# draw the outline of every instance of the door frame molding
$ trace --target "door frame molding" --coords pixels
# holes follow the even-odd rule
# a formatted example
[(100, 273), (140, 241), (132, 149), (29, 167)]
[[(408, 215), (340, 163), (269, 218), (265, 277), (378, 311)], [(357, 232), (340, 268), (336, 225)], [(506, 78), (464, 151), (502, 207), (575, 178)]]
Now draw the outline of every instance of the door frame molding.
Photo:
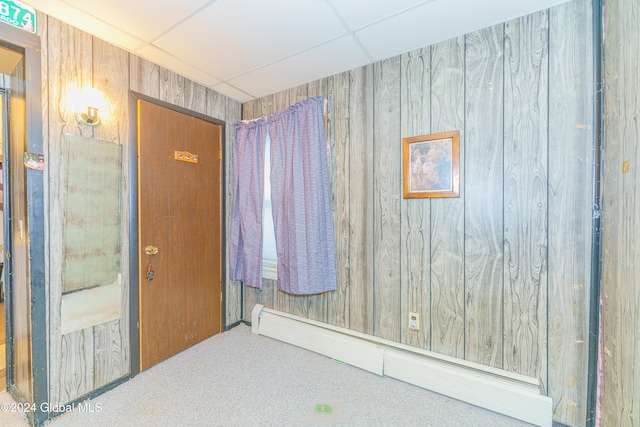
[[(31, 308), (30, 318), (31, 326), (31, 370), (33, 390), (33, 402), (37, 410), (28, 413), (31, 422), (39, 425), (49, 418), (49, 414), (40, 410), (41, 404), (47, 402), (49, 394), (48, 373), (48, 290), (45, 285), (47, 259), (45, 257), (46, 238), (45, 233), (45, 173), (27, 168), (26, 175), (26, 193), (27, 217), (29, 240)], [(41, 49), (40, 35), (32, 34), (8, 25), (2, 24), (2, 41), (19, 48), (24, 52), (25, 67), (26, 151), (44, 154), (42, 108)], [(9, 388), (14, 398), (20, 398), (15, 389)]]
[(138, 138), (137, 101), (141, 100), (190, 116), (221, 126), (221, 145), (222, 149), (221, 170), (221, 188), (222, 242), (221, 249), (222, 253), (221, 300), (221, 331), (225, 331), (227, 327), (226, 308), (226, 225), (226, 199), (225, 195), (227, 186), (225, 159), (226, 154), (225, 145), (225, 132), (226, 122), (221, 120), (130, 90), (129, 95), (129, 123), (133, 124), (129, 128), (128, 172), (129, 200), (130, 205), (129, 228), (130, 232), (129, 241), (129, 283), (130, 355), (130, 378), (140, 373), (139, 295), (139, 228), (138, 183)]

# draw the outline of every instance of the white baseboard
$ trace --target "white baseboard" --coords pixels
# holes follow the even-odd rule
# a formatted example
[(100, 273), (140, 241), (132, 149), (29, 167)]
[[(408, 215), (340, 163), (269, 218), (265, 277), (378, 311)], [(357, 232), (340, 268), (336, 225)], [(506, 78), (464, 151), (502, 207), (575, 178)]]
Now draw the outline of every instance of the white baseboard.
[(533, 378), (435, 353), (342, 328), (266, 308), (258, 303), (252, 311), (252, 332), (269, 337), (310, 350), (377, 374), (391, 377), (499, 413), (540, 426), (552, 426), (552, 399), (540, 394), (539, 380)]

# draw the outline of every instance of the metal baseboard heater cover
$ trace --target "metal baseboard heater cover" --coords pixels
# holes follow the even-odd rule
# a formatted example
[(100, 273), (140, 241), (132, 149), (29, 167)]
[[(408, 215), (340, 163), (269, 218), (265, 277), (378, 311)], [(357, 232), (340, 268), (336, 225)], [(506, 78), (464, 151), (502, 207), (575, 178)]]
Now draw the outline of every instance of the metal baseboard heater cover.
[(252, 312), (252, 331), (257, 334), (273, 338), (335, 359), (382, 376), (387, 376), (505, 415), (540, 426), (552, 426), (552, 399), (541, 394), (539, 383), (537, 379), (420, 349), (376, 337), (270, 309), (257, 303)]

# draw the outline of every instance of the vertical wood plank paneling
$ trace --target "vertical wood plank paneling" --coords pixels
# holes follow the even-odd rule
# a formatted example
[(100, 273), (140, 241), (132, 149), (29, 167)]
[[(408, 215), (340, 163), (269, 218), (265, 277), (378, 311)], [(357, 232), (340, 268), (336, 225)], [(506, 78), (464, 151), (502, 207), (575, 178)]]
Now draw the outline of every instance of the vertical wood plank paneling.
[(128, 287), (123, 287), (123, 292), (127, 298), (122, 302), (127, 304), (125, 308), (121, 311), (123, 315), (121, 319), (115, 320), (98, 325), (94, 327), (94, 335), (93, 337), (95, 350), (93, 363), (94, 389), (101, 387), (125, 376), (130, 373), (130, 366), (129, 323), (128, 315), (124, 314), (128, 309)]
[(350, 120), (349, 133), (349, 157), (350, 161), (349, 174), (349, 228), (350, 289), (349, 296), (350, 300), (349, 323), (352, 330), (373, 334), (374, 305), (373, 300), (373, 182), (374, 178), (373, 163), (374, 146), (373, 141), (373, 66), (369, 65), (350, 71), (349, 113)]
[(159, 99), (174, 105), (181, 107), (185, 107), (185, 95), (184, 91), (185, 79), (184, 77), (174, 72), (160, 66), (159, 70), (160, 84)]
[(136, 55), (130, 53), (130, 90), (158, 99), (160, 98), (160, 67)]
[(93, 327), (67, 334), (61, 337), (59, 361), (59, 375), (51, 378), (52, 382), (51, 386), (57, 391), (56, 395), (49, 396), (51, 400), (50, 404), (58, 404), (62, 405), (85, 395), (94, 389), (93, 384), (93, 368), (94, 364), (93, 355), (94, 342)]
[(505, 111), (504, 134), (504, 336), (503, 358), (505, 369), (539, 379), (544, 393), (547, 385), (547, 345), (546, 341), (547, 319), (547, 230), (548, 70), (548, 14), (545, 11), (509, 22), (505, 26), (505, 72), (504, 107)]
[(292, 105), (298, 102), (306, 99), (310, 96), (308, 95), (309, 91), (309, 87), (308, 83), (303, 85), (300, 85), (290, 89), (290, 101)]
[(345, 72), (328, 78), (327, 84), (328, 112), (328, 124), (329, 140), (331, 145), (330, 166), (330, 172), (332, 187), (333, 212), (336, 249), (337, 290), (328, 294), (327, 309), (327, 322), (340, 327), (349, 327), (349, 273), (350, 269), (349, 250), (349, 199), (350, 179), (349, 170), (350, 166), (349, 147), (349, 73)]
[(99, 39), (94, 37), (93, 42), (93, 86), (103, 92), (108, 108), (108, 112), (101, 112), (101, 124), (94, 128), (94, 137), (100, 139), (120, 144), (127, 149), (129, 132), (129, 102), (128, 98), (129, 76), (129, 54), (125, 51)]
[(593, 68), (592, 47), (591, 6), (589, 1), (566, 3), (550, 10), (549, 61), (549, 142), (548, 269), (549, 273), (548, 286), (548, 393), (553, 396), (554, 419), (568, 425), (578, 426), (586, 424), (586, 403), (588, 368), (590, 262), (592, 193), (585, 190), (585, 183), (592, 181), (592, 151), (593, 113), (591, 89), (593, 85), (591, 74), (584, 72)]
[[(327, 294), (326, 321), (360, 331), (478, 362), (539, 377), (554, 401), (557, 420), (576, 426), (583, 422), (575, 416), (587, 402), (577, 378), (585, 375), (586, 351), (579, 349), (588, 311), (588, 296), (580, 283), (588, 279), (589, 212), (577, 219), (580, 202), (587, 212), (591, 190), (590, 155), (589, 127), (590, 101), (589, 17), (576, 17), (575, 8), (585, 11), (588, 2), (563, 4), (555, 23), (545, 11), (507, 24), (497, 26), (326, 79), (329, 114), (330, 159), (336, 236), (339, 291)], [(411, 201), (402, 200), (399, 187), (401, 180), (401, 137), (457, 129), (461, 130), (461, 198)], [(257, 117), (282, 109), (318, 92), (320, 80), (244, 104)], [(313, 310), (324, 311), (324, 300), (313, 297), (294, 297), (277, 291), (265, 297), (245, 295), (245, 308), (258, 299), (269, 300), (280, 310), (314, 318)], [(424, 317), (423, 330), (413, 336), (406, 328), (406, 311), (417, 307)], [(416, 245), (427, 251), (423, 262), (416, 262)], [(568, 332), (553, 324), (573, 324)], [(554, 304), (562, 307), (554, 318)], [(555, 37), (549, 47), (548, 33)]]
[[(430, 229), (431, 199), (403, 199), (401, 203), (401, 218), (402, 222), (400, 254), (401, 278), (400, 285), (401, 303), (400, 320), (401, 342), (417, 347), (427, 349), (431, 349), (431, 255)], [(401, 137), (407, 137), (422, 135), (430, 133), (431, 86), (431, 48), (424, 48), (401, 55)], [(418, 331), (409, 330), (408, 311), (421, 313), (421, 323)], [(397, 151), (401, 146), (401, 141), (397, 141)]]
[(207, 88), (189, 79), (184, 79), (184, 107), (189, 110), (197, 112), (201, 114), (207, 114), (208, 101), (207, 94)]
[(400, 341), (400, 235), (401, 173), (400, 104), (400, 57), (398, 56), (374, 64), (374, 112), (375, 116), (374, 139), (374, 256), (373, 264), (374, 278), (374, 335), (396, 341)]
[(61, 322), (62, 232), (63, 216), (64, 214), (61, 183), (62, 147), (64, 133), (71, 133), (91, 137), (94, 133), (89, 129), (78, 125), (68, 104), (68, 95), (83, 88), (92, 86), (92, 38), (87, 34), (79, 31), (49, 16), (47, 22), (49, 109), (48, 123), (49, 129), (49, 158), (47, 163), (49, 170), (49, 260), (50, 330), (49, 334), (50, 350), (50, 403), (65, 403), (80, 396), (84, 392), (93, 388), (93, 378), (91, 374), (85, 375), (87, 368), (86, 363), (93, 363), (93, 338), (91, 330), (69, 334), (62, 337), (60, 328)]
[(498, 25), (466, 36), (466, 127), (465, 146), (466, 160), (464, 175), (466, 184), (465, 201), (465, 358), (469, 360), (498, 368), (502, 368), (503, 308), (503, 263), (502, 259), (503, 225), (502, 211), (503, 203), (503, 35), (503, 25)]
[(129, 54), (123, 50), (94, 37), (93, 44), (93, 68), (94, 86), (104, 93), (110, 110), (101, 120), (101, 124), (94, 130), (94, 137), (123, 145), (123, 180), (121, 213), (122, 229), (121, 259), (122, 271), (121, 318), (95, 327), (94, 332), (95, 353), (94, 358), (94, 387), (98, 388), (126, 375), (130, 372), (129, 329), (129, 243), (130, 236), (128, 219), (130, 208), (127, 188), (128, 178), (128, 156), (124, 155), (129, 148), (129, 104), (128, 100), (129, 74)]
[[(230, 236), (231, 219), (233, 204), (232, 178), (233, 170), (232, 166), (233, 158), (233, 152), (232, 148), (235, 135), (235, 130), (234, 123), (241, 120), (241, 104), (237, 101), (225, 97), (214, 92), (218, 97), (225, 99), (226, 108), (222, 108), (224, 115), (220, 114), (216, 115), (209, 108), (217, 103), (209, 103), (211, 99), (211, 91), (208, 90), (208, 109), (210, 116), (225, 120), (225, 144), (226, 190), (226, 235)], [(227, 325), (231, 325), (242, 320), (242, 283), (238, 281), (233, 281), (229, 280), (229, 269), (226, 267), (226, 314)], [(225, 239), (227, 261), (229, 254), (229, 238)]]
[(638, 77), (638, 64), (640, 60), (640, 26), (640, 4), (634, 0), (615, 0), (606, 2), (604, 27), (606, 31), (604, 50), (605, 114), (604, 187), (603, 226), (602, 299), (602, 348), (603, 380), (601, 408), (603, 426), (640, 426), (640, 337), (640, 287), (637, 280), (640, 275), (640, 240), (637, 235), (640, 224), (640, 153), (639, 145), (640, 131), (638, 120), (640, 113), (640, 81)]
[(254, 120), (255, 119), (273, 114), (276, 111), (280, 109), (284, 109), (288, 107), (288, 104), (281, 107), (282, 103), (281, 102), (279, 106), (275, 96), (271, 95), (260, 98), (257, 103), (257, 115), (254, 116)]
[[(431, 320), (432, 327), (431, 350), (459, 358), (464, 358), (465, 291), (464, 284), (464, 208), (466, 175), (461, 173), (460, 198), (432, 200), (431, 231)], [(435, 45), (432, 49), (431, 97), (432, 101), (431, 118), (431, 131), (434, 133), (460, 129), (460, 165), (463, 172), (466, 158), (464, 150), (465, 145), (464, 98), (465, 94), (464, 81), (464, 63), (465, 41), (463, 36)]]
[[(235, 135), (234, 122), (240, 120), (239, 113), (235, 112), (235, 109), (239, 108), (240, 104), (235, 102), (231, 104), (234, 108), (234, 114), (237, 118), (232, 121), (227, 118), (226, 110), (228, 109), (230, 100), (226, 97), (211, 89), (207, 88), (205, 93), (206, 101), (206, 115), (217, 119), (226, 121), (226, 127), (229, 129), (233, 129), (232, 136)], [(230, 142), (233, 139), (228, 138)], [(189, 92), (191, 92), (190, 88)]]

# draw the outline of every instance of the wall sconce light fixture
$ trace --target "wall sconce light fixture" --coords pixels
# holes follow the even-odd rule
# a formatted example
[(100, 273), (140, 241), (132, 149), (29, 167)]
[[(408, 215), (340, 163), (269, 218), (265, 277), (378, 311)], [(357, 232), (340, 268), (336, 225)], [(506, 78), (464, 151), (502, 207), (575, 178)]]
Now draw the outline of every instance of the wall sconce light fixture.
[(97, 126), (100, 122), (100, 112), (106, 112), (106, 104), (104, 94), (96, 88), (85, 88), (78, 96), (76, 114), (76, 118), (78, 122), (87, 126)]

